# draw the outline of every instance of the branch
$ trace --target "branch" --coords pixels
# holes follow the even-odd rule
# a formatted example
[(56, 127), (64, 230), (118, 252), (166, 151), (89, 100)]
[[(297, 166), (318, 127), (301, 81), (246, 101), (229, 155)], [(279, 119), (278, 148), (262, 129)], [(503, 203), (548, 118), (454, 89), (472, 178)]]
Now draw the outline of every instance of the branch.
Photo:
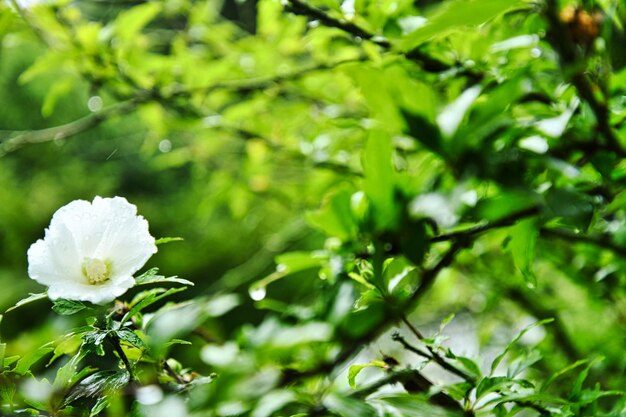
[(541, 206), (537, 205), (506, 216), (500, 219), (487, 223), (482, 224), (465, 229), (448, 233), (438, 235), (430, 238), (430, 242), (434, 243), (460, 239), (466, 239), (493, 229), (510, 226), (519, 220), (540, 214), (541, 210)]
[(626, 256), (626, 248), (616, 244), (612, 241), (612, 237), (608, 235), (602, 235), (594, 236), (575, 233), (567, 230), (561, 229), (543, 227), (540, 230), (541, 235), (550, 238), (554, 238), (564, 240), (570, 242), (574, 242), (587, 243), (601, 248), (610, 250), (621, 256)]
[[(386, 376), (365, 387), (353, 392), (350, 397), (359, 399), (363, 399), (385, 386), (390, 384), (401, 383), (409, 393), (426, 393), (435, 385), (420, 373), (418, 370), (408, 368), (397, 371), (393, 371)], [(428, 401), (443, 408), (457, 413), (461, 412), (468, 416), (474, 416), (473, 412), (467, 411), (455, 400), (447, 394), (443, 392), (438, 392), (428, 397)]]
[[(336, 28), (358, 39), (365, 39), (377, 45), (386, 50), (392, 50), (392, 44), (385, 38), (371, 33), (352, 22), (347, 20), (333, 17), (321, 10), (312, 6), (301, 0), (285, 0), (286, 4), (285, 9), (293, 14), (305, 16), (313, 20), (318, 20), (326, 26)], [(440, 73), (457, 67), (450, 65), (424, 53), (417, 48), (403, 54), (408, 59), (418, 62), (425, 71), (435, 73)], [(482, 74), (472, 72), (464, 67), (463, 71), (477, 79), (482, 78)]]
[(100, 111), (63, 125), (37, 130), (18, 132), (14, 132), (0, 131), (0, 157), (19, 149), (26, 145), (46, 142), (71, 137), (95, 127), (114, 116), (126, 113), (133, 109), (144, 100), (138, 98), (136, 99), (122, 102), (106, 108)]
[(467, 239), (458, 239), (460, 240), (455, 240), (450, 248), (434, 267), (430, 269), (425, 270), (423, 274), (422, 274), (420, 286), (410, 296), (402, 309), (402, 314), (413, 309), (419, 301), (432, 286), (441, 270), (451, 265), (454, 260), (457, 253), (469, 243)]
[[(447, 371), (458, 376), (464, 380), (473, 384), (476, 384), (476, 379), (466, 372), (450, 363), (437, 352), (435, 350), (432, 346), (425, 344), (430, 354), (430, 359)], [(424, 344), (424, 337), (404, 315), (402, 320), (416, 337)], [(401, 343), (406, 348), (411, 345), (398, 334), (392, 335), (392, 339)], [(409, 349), (415, 353), (416, 347), (415, 350)]]
[(244, 80), (231, 80), (220, 82), (205, 86), (188, 89), (175, 89), (168, 94), (163, 95), (165, 99), (172, 97), (187, 97), (195, 93), (200, 93), (209, 94), (215, 91), (223, 89), (242, 94), (263, 90), (277, 84), (297, 79), (314, 72), (334, 69), (346, 64), (362, 62), (367, 59), (362, 56), (356, 58), (346, 59), (333, 62), (314, 65), (283, 74)]
[(200, 87), (192, 89), (177, 89), (165, 94), (155, 90), (149, 91), (143, 90), (139, 92), (135, 98), (115, 104), (100, 111), (63, 125), (38, 130), (26, 131), (0, 131), (0, 157), (19, 149), (26, 145), (47, 142), (71, 137), (95, 127), (114, 116), (126, 114), (133, 110), (140, 104), (151, 101), (158, 101), (166, 106), (175, 104), (167, 101), (176, 98), (186, 98), (195, 93), (209, 94), (220, 89), (227, 89), (242, 94), (262, 90), (276, 84), (296, 79), (313, 72), (336, 68), (344, 64), (363, 61), (362, 57), (354, 59), (350, 59), (308, 67), (276, 76), (245, 80), (236, 80), (220, 82), (204, 87)]
[(135, 381), (136, 378), (133, 372), (132, 367), (128, 358), (123, 350), (121, 346), (119, 337), (113, 333), (109, 333), (108, 338), (109, 341), (112, 345), (114, 349), (124, 364), (127, 372), (128, 372), (130, 381)]

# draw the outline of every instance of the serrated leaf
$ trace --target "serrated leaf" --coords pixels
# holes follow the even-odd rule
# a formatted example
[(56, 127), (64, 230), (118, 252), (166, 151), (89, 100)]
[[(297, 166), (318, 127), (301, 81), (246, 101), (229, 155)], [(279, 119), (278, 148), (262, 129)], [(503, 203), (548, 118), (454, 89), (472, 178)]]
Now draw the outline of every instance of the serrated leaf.
[[(121, 321), (123, 324), (136, 314), (140, 312), (145, 308), (169, 296), (178, 292), (184, 291), (187, 287), (181, 287), (179, 288), (172, 288), (163, 292), (164, 291), (156, 291), (148, 292), (148, 295), (140, 301), (135, 304), (124, 316)], [(163, 290), (161, 289), (154, 289), (157, 290)]]
[(6, 310), (5, 313), (7, 313), (19, 307), (32, 302), (47, 298), (48, 297), (47, 292), (42, 292), (44, 293), (39, 293), (35, 294), (31, 293), (28, 297), (23, 299), (19, 301), (13, 306)]
[(499, 390), (508, 385), (513, 385), (514, 381), (510, 378), (501, 376), (495, 377), (486, 377), (481, 380), (477, 386), (476, 391), (476, 398), (477, 400), (481, 398), (486, 394)]
[(175, 276), (170, 277), (166, 277), (162, 275), (158, 275), (159, 268), (152, 268), (135, 278), (136, 285), (142, 285), (160, 283), (176, 283), (188, 286), (192, 286), (196, 285), (192, 282)]
[(58, 314), (63, 315), (71, 315), (83, 310), (88, 307), (80, 301), (63, 299), (58, 299), (53, 301), (52, 309)]
[(119, 338), (120, 339), (129, 343), (137, 348), (142, 349), (146, 347), (144, 342), (136, 333), (129, 329), (124, 328), (117, 331), (116, 333)]
[(129, 380), (129, 374), (125, 371), (113, 371), (107, 370), (105, 371), (99, 371), (82, 380), (79, 384), (75, 386), (66, 399), (66, 403), (70, 403), (81, 398), (91, 398), (98, 397), (109, 392), (114, 392), (120, 390), (128, 384)]
[(85, 352), (95, 352), (97, 355), (102, 356), (104, 355), (104, 350), (102, 345), (105, 339), (108, 334), (108, 331), (93, 330), (93, 331), (84, 333), (82, 336), (83, 340), (83, 343), (80, 349)]

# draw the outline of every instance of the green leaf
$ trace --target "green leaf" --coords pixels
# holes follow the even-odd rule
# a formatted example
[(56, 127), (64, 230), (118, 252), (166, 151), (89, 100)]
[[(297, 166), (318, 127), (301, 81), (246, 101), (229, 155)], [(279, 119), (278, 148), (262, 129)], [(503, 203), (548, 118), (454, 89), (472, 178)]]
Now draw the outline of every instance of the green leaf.
[(536, 244), (539, 234), (539, 228), (538, 221), (533, 218), (521, 220), (511, 228), (511, 238), (509, 246), (515, 266), (522, 274), (525, 280), (531, 285), (536, 286), (536, 278), (532, 268), (535, 256), (535, 250)]
[(48, 297), (47, 292), (42, 292), (44, 293), (39, 293), (35, 294), (31, 293), (28, 297), (23, 299), (19, 301), (12, 307), (11, 307), (4, 312), (7, 313), (19, 307), (30, 303), (36, 301), (47, 298)]
[(596, 359), (588, 363), (579, 374), (573, 384), (569, 396), (570, 399), (578, 399), (580, 396), (583, 388), (583, 384), (587, 377), (592, 366), (599, 362), (603, 360), (603, 358), (596, 358)]
[(481, 398), (485, 395), (492, 392), (498, 391), (507, 386), (512, 386), (515, 382), (510, 378), (502, 376), (496, 377), (486, 377), (481, 380), (477, 386), (476, 391), (476, 398), (477, 400)]
[(407, 126), (407, 133), (414, 138), (427, 149), (435, 153), (444, 157), (447, 155), (441, 133), (438, 126), (423, 115), (419, 114), (415, 114), (408, 112), (402, 112)]
[(356, 236), (357, 229), (357, 225), (352, 213), (351, 203), (352, 195), (352, 191), (343, 188), (334, 191), (325, 197), (321, 209), (307, 213), (307, 220), (310, 224), (331, 236), (337, 237), (343, 241), (350, 240)]
[(561, 376), (570, 371), (576, 368), (589, 362), (589, 359), (583, 359), (575, 362), (567, 366), (561, 370), (551, 375), (543, 384), (540, 391), (544, 391), (557, 379)]
[(0, 373), (2, 373), (4, 369), (5, 365), (6, 344), (7, 343), (0, 343)]
[(321, 267), (328, 258), (328, 256), (325, 252), (315, 251), (313, 252), (289, 252), (277, 256), (275, 260), (277, 264), (277, 270), (279, 270), (286, 275), (309, 269)]
[(567, 225), (584, 230), (588, 228), (594, 212), (594, 208), (590, 196), (573, 189), (550, 189), (545, 196), (546, 202), (550, 213), (555, 217), (559, 217), (561, 222)]
[(394, 172), (392, 161), (392, 144), (389, 135), (381, 130), (373, 129), (370, 133), (366, 143), (363, 155), (364, 178), (363, 183), (363, 190), (370, 201), (373, 209), (374, 224), (379, 232), (390, 228), (396, 224), (398, 214), (394, 202), (395, 185)]
[(158, 268), (151, 268), (138, 277), (135, 277), (136, 285), (142, 285), (158, 283), (176, 283), (189, 286), (193, 286), (196, 285), (192, 282), (175, 276), (171, 277), (166, 277), (158, 274)]
[(52, 309), (58, 314), (63, 315), (71, 315), (81, 311), (87, 308), (87, 306), (81, 302), (74, 300), (58, 299), (53, 301)]
[(53, 387), (57, 392), (61, 392), (72, 386), (76, 379), (78, 366), (79, 362), (86, 356), (86, 352), (80, 351), (70, 358), (70, 360), (64, 365), (58, 369), (54, 380)]
[(52, 115), (55, 107), (59, 99), (71, 92), (75, 87), (78, 81), (73, 77), (63, 77), (52, 84), (49, 88), (44, 100), (42, 107), (41, 112), (44, 117), (48, 117)]
[(380, 368), (385, 369), (387, 365), (384, 361), (377, 360), (373, 360), (372, 362), (365, 364), (357, 364), (350, 366), (348, 373), (348, 381), (351, 388), (356, 389), (356, 382), (355, 380), (358, 374), (364, 369), (370, 367), (376, 367)]
[(142, 29), (159, 14), (162, 9), (163, 4), (159, 2), (149, 2), (133, 7), (119, 14), (114, 23), (114, 28), (116, 35), (126, 41), (129, 41), (139, 34)]
[(513, 214), (530, 208), (537, 205), (540, 200), (539, 196), (530, 192), (514, 190), (503, 190), (498, 194), (489, 198), (481, 199), (476, 206), (476, 217), (489, 221), (496, 221)]
[(155, 244), (158, 245), (166, 244), (172, 242), (181, 241), (185, 240), (181, 237), (161, 237), (163, 238), (156, 239)]
[(473, 378), (477, 379), (481, 378), (482, 373), (477, 363), (473, 360), (469, 358), (460, 356), (456, 356), (455, 359), (456, 361), (460, 362), (464, 369), (469, 372), (469, 373)]
[(479, 96), (482, 90), (481, 85), (475, 85), (467, 89), (452, 102), (450, 103), (441, 111), (436, 120), (440, 130), (445, 137), (449, 138), (453, 137), (466, 115), (468, 111), (474, 102)]
[(427, 232), (427, 223), (424, 219), (416, 220), (411, 220), (407, 219), (404, 223), (402, 228), (399, 232), (399, 242), (401, 253), (416, 266), (420, 266), (428, 249), (429, 243)]
[(428, 398), (409, 394), (402, 393), (400, 394), (378, 396), (372, 400), (372, 402), (381, 403), (387, 406), (391, 406), (395, 411), (394, 415), (422, 417), (464, 417), (462, 412), (456, 412), (438, 407), (428, 403)]
[(97, 355), (102, 356), (105, 354), (103, 346), (103, 343), (109, 332), (110, 331), (103, 331), (98, 329), (93, 331), (84, 333), (82, 336), (83, 340), (83, 343), (80, 349), (85, 352), (95, 352)]
[(90, 417), (94, 417), (98, 416), (101, 412), (109, 406), (109, 398), (106, 396), (105, 396), (98, 398), (98, 399), (95, 404), (91, 409), (89, 416)]
[(497, 367), (512, 347), (529, 331), (538, 326), (544, 325), (552, 322), (555, 320), (552, 318), (542, 320), (538, 321), (530, 325), (525, 328), (509, 343), (501, 354), (496, 357), (492, 363), (491, 368), (491, 374), (492, 376)]
[(146, 348), (145, 342), (133, 331), (127, 328), (123, 328), (115, 332), (118, 338), (129, 343), (134, 346), (140, 349)]
[(13, 371), (14, 372), (19, 375), (24, 375), (29, 372), (31, 367), (38, 361), (46, 355), (52, 352), (54, 348), (51, 343), (47, 343), (36, 350), (27, 354), (20, 359), (18, 361)]
[(509, 0), (459, 0), (455, 1), (447, 1), (438, 6), (428, 18), (427, 24), (407, 35), (397, 43), (398, 48), (404, 51), (408, 51), (417, 47), (432, 37), (446, 35), (450, 31), (460, 27), (473, 26), (477, 26), (500, 15), (508, 10), (519, 7), (521, 1)]
[(136, 297), (133, 301), (131, 309), (125, 314), (120, 323), (124, 323), (140, 312), (145, 308), (173, 294), (186, 290), (187, 287), (181, 287), (179, 288), (173, 288), (166, 290), (158, 288), (144, 292)]
[(360, 400), (332, 393), (323, 398), (323, 405), (331, 411), (342, 417), (353, 417), (357, 416), (361, 417), (376, 416), (376, 410), (368, 404)]
[(82, 380), (70, 393), (66, 398), (66, 402), (68, 404), (81, 398), (95, 398), (107, 393), (118, 391), (126, 386), (129, 381), (129, 374), (125, 371), (115, 371), (108, 370), (104, 371), (99, 371)]

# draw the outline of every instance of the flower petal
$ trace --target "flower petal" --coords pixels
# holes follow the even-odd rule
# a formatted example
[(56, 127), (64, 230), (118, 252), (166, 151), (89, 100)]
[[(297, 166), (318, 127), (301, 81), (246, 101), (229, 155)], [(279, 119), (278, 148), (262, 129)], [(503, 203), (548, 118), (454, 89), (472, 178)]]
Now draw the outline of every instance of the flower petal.
[(48, 285), (56, 281), (69, 281), (80, 282), (84, 280), (80, 267), (80, 257), (72, 234), (63, 223), (55, 222), (57, 223), (51, 223), (50, 228), (46, 229), (45, 238), (34, 243), (29, 249), (27, 253), (29, 266), (28, 271), (30, 277), (43, 284)]
[(98, 213), (102, 213), (106, 215), (101, 217), (102, 223), (108, 226), (104, 232), (97, 250), (97, 256), (112, 261), (112, 275), (131, 275), (138, 271), (157, 250), (154, 239), (149, 232), (148, 223), (143, 217), (136, 214), (136, 207), (121, 197), (106, 199), (95, 197), (94, 202), (94, 207)]
[(60, 298), (90, 302), (94, 304), (104, 304), (113, 300), (124, 293), (136, 283), (131, 276), (126, 277), (119, 277), (115, 280), (111, 280), (99, 285), (82, 284), (74, 282), (62, 281), (53, 283), (48, 290), (48, 297), (53, 300)]

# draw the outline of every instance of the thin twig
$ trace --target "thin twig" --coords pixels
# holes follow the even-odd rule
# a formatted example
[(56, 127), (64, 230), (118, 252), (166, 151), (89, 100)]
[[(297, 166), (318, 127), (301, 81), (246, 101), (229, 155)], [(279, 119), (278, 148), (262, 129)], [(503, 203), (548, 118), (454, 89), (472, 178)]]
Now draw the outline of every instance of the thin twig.
[[(294, 14), (306, 16), (312, 20), (317, 20), (327, 27), (331, 27), (339, 29), (357, 39), (365, 39), (377, 45), (386, 50), (391, 50), (393, 46), (390, 41), (381, 36), (371, 33), (354, 23), (342, 18), (336, 18), (321, 10), (308, 4), (301, 0), (286, 0), (286, 10)], [(402, 54), (409, 59), (418, 62), (424, 71), (435, 73), (439, 73), (457, 68), (457, 66), (448, 64), (424, 53), (417, 48)], [(484, 76), (467, 68), (458, 67), (458, 69), (478, 80)]]
[[(401, 383), (409, 393), (425, 393), (435, 385), (430, 381), (419, 371), (415, 369), (408, 368), (391, 372), (386, 376), (366, 386), (351, 393), (349, 397), (363, 399), (372, 394), (384, 386), (397, 383)], [(428, 397), (428, 401), (445, 409), (455, 412), (462, 412), (467, 416), (474, 416), (474, 412), (467, 410), (449, 395), (443, 392), (438, 392)]]
[(167, 360), (163, 360), (163, 368), (166, 372), (168, 374), (174, 378), (179, 385), (186, 385), (186, 383), (180, 376), (177, 372), (175, 372), (167, 362)]
[(532, 206), (526, 209), (516, 212), (494, 221), (478, 225), (465, 229), (448, 233), (437, 235), (430, 238), (430, 242), (432, 243), (448, 241), (463, 238), (468, 238), (485, 232), (494, 229), (513, 225), (517, 221), (522, 219), (540, 214), (541, 210), (541, 206)]
[(613, 242), (611, 236), (605, 235), (596, 235), (598, 236), (579, 234), (567, 230), (561, 229), (543, 227), (540, 230), (541, 235), (550, 238), (554, 238), (567, 241), (568, 242), (578, 242), (590, 244), (601, 248), (610, 250), (621, 256), (626, 256), (626, 248), (618, 245)]
[[(460, 377), (464, 380), (471, 383), (475, 383), (476, 379), (472, 376), (463, 370), (458, 368), (449, 362), (438, 353), (432, 346), (425, 344), (426, 347), (430, 353), (432, 360), (444, 369), (451, 373), (456, 375)], [(403, 315), (402, 320), (416, 337), (422, 342), (424, 343), (424, 337), (418, 329)], [(405, 340), (401, 340), (403, 345), (408, 345)], [(397, 337), (395, 340), (399, 341)]]

